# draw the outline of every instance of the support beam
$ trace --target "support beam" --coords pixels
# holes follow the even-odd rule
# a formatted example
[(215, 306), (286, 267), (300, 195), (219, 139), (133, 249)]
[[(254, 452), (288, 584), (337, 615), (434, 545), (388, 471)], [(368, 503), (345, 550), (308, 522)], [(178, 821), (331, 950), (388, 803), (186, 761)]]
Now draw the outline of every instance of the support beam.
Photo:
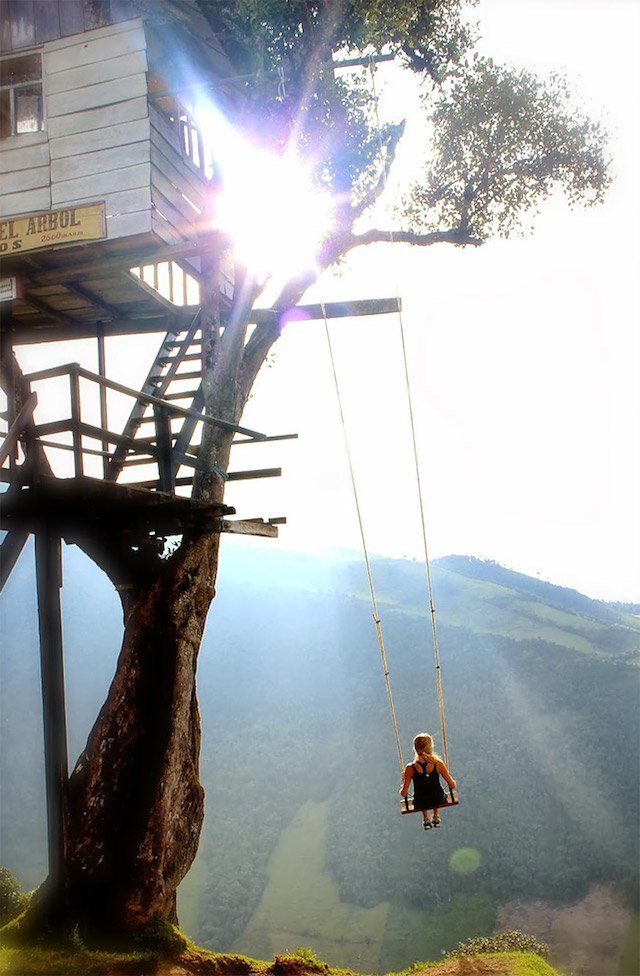
[(4, 587), (28, 539), (29, 532), (19, 528), (14, 530), (9, 531), (0, 545), (0, 593)]
[(66, 883), (65, 855), (66, 851), (66, 792), (68, 777), (68, 766), (62, 630), (60, 591), (62, 583), (61, 540), (48, 526), (41, 526), (35, 534), (36, 571), (39, 621), (45, 757), (49, 874), (50, 883), (60, 891)]

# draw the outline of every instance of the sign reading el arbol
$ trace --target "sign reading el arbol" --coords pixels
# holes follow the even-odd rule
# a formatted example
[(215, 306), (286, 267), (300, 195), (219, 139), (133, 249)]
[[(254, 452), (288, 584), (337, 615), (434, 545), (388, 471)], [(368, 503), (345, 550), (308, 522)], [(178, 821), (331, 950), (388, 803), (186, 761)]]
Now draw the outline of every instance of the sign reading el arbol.
[(13, 253), (45, 248), (55, 245), (102, 239), (106, 237), (105, 203), (97, 203), (89, 205), (42, 212), (0, 220), (0, 254)]

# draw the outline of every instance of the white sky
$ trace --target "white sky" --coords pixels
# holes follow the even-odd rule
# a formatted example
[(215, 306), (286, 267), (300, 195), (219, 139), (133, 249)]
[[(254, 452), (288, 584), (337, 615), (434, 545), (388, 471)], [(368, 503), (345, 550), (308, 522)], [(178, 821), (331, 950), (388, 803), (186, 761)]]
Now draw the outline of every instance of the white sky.
[[(489, 243), (480, 249), (368, 249), (354, 257), (338, 282), (325, 282), (315, 291), (325, 299), (402, 295), (431, 558), (454, 552), (480, 556), (601, 598), (640, 601), (640, 545), (638, 436), (640, 432), (639, 233), (640, 4), (634, 0), (532, 0), (482, 0), (478, 10), (485, 53), (542, 72), (560, 69), (568, 75), (589, 110), (604, 119), (611, 130), (614, 182), (603, 207), (571, 211), (563, 202), (545, 209), (531, 238)], [(277, 347), (275, 365), (264, 374), (246, 418), (273, 431), (299, 430), (300, 441), (277, 447), (286, 477), (261, 488), (261, 515), (288, 514), (280, 545), (299, 549), (360, 546), (322, 325), (290, 325)], [(420, 558), (422, 552), (396, 316), (331, 324), (369, 546), (375, 552)], [(398, 97), (403, 112), (406, 92)]]
[[(640, 0), (482, 0), (478, 8), (484, 53), (543, 72), (560, 68), (569, 76), (590, 111), (604, 118), (610, 128), (615, 181), (603, 206), (585, 211), (551, 204), (537, 220), (534, 237), (488, 243), (479, 249), (379, 247), (355, 254), (339, 279), (326, 279), (306, 300), (402, 296), (414, 400), (431, 559), (451, 552), (476, 555), (603, 599), (640, 601), (640, 468), (637, 439), (640, 432), (639, 229)], [(300, 440), (236, 449), (231, 469), (283, 465), (283, 478), (230, 485), (228, 499), (241, 516), (288, 516), (277, 543), (257, 539), (255, 544), (306, 550), (359, 549), (360, 543), (322, 324), (289, 324), (277, 346), (273, 367), (263, 370), (243, 422), (267, 433), (299, 432)], [(396, 316), (331, 323), (369, 546), (374, 553), (422, 558), (422, 547)], [(141, 340), (134, 356), (128, 339), (109, 341), (110, 375), (139, 388), (159, 338)], [(25, 369), (85, 357), (74, 351), (25, 350), (20, 357)], [(402, 87), (384, 97), (403, 111), (410, 100)]]

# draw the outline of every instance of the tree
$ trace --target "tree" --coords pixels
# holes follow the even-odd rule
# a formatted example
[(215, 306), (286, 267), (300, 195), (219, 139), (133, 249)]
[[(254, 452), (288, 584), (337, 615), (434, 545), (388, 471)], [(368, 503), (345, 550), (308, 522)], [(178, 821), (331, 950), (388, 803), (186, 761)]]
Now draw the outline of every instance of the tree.
[[(318, 191), (327, 191), (334, 202), (331, 227), (317, 246), (317, 270), (298, 273), (283, 284), (275, 308), (296, 304), (317, 275), (353, 249), (373, 242), (478, 246), (491, 235), (510, 234), (550, 192), (562, 188), (571, 202), (599, 202), (608, 183), (603, 130), (571, 108), (565, 83), (557, 77), (546, 84), (526, 72), (510, 70), (471, 54), (474, 39), (462, 0), (291, 0), (199, 0), (199, 5), (245, 84), (239, 99), (236, 124), (277, 154), (294, 142), (311, 169)], [(197, 655), (209, 607), (215, 592), (219, 535), (187, 532), (171, 554), (162, 554), (152, 542), (136, 551), (101, 537), (86, 538), (82, 547), (103, 568), (118, 589), (124, 612), (124, 637), (113, 684), (69, 781), (67, 892), (42, 887), (32, 901), (27, 925), (77, 925), (85, 939), (141, 931), (159, 919), (175, 920), (175, 894), (196, 853), (204, 809), (198, 774), (199, 722), (195, 685)], [(237, 258), (234, 293), (224, 329), (218, 302), (219, 244), (214, 244), (205, 263), (202, 301), (203, 374), (208, 414), (238, 424), (258, 372), (282, 330), (279, 315), (257, 326), (248, 339), (250, 313), (267, 284)], [(430, 142), (425, 153), (425, 173), (408, 192), (394, 229), (365, 225), (385, 188), (405, 126), (401, 123), (378, 126), (372, 93), (364, 83), (333, 69), (332, 61), (355, 53), (392, 53), (421, 86)], [(232, 434), (210, 426), (204, 433), (199, 455), (209, 472), (195, 475), (193, 497), (212, 502), (223, 501)]]

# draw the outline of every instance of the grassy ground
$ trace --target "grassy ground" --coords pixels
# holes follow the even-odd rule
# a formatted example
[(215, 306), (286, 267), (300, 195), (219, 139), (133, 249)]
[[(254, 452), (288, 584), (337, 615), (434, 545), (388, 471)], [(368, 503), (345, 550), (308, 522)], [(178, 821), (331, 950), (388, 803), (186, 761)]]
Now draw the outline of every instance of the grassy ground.
[[(170, 959), (159, 959), (149, 955), (128, 955), (100, 953), (13, 949), (0, 951), (0, 975), (5, 976), (356, 976), (350, 971), (331, 968), (319, 961), (306, 949), (289, 956), (277, 956), (272, 964), (239, 956), (216, 954), (194, 949)], [(505, 976), (562, 976), (538, 956), (527, 953), (500, 953), (460, 957), (439, 963), (419, 963), (401, 973), (388, 976)]]
[(468, 937), (469, 933), (489, 934), (495, 927), (495, 903), (493, 899), (478, 895), (455, 897), (451, 904), (432, 907), (427, 917), (424, 912), (405, 908), (400, 909), (385, 901), (366, 909), (343, 902), (325, 863), (327, 804), (309, 802), (303, 805), (292, 822), (284, 831), (268, 865), (268, 882), (256, 909), (241, 936), (231, 948), (237, 952), (263, 958), (290, 951), (297, 946), (306, 945), (331, 965), (347, 965), (360, 972), (377, 973), (408, 964), (416, 958), (439, 958), (444, 951)]
[(636, 913), (630, 924), (628, 933), (619, 969), (619, 976), (636, 976), (640, 971), (640, 914)]

